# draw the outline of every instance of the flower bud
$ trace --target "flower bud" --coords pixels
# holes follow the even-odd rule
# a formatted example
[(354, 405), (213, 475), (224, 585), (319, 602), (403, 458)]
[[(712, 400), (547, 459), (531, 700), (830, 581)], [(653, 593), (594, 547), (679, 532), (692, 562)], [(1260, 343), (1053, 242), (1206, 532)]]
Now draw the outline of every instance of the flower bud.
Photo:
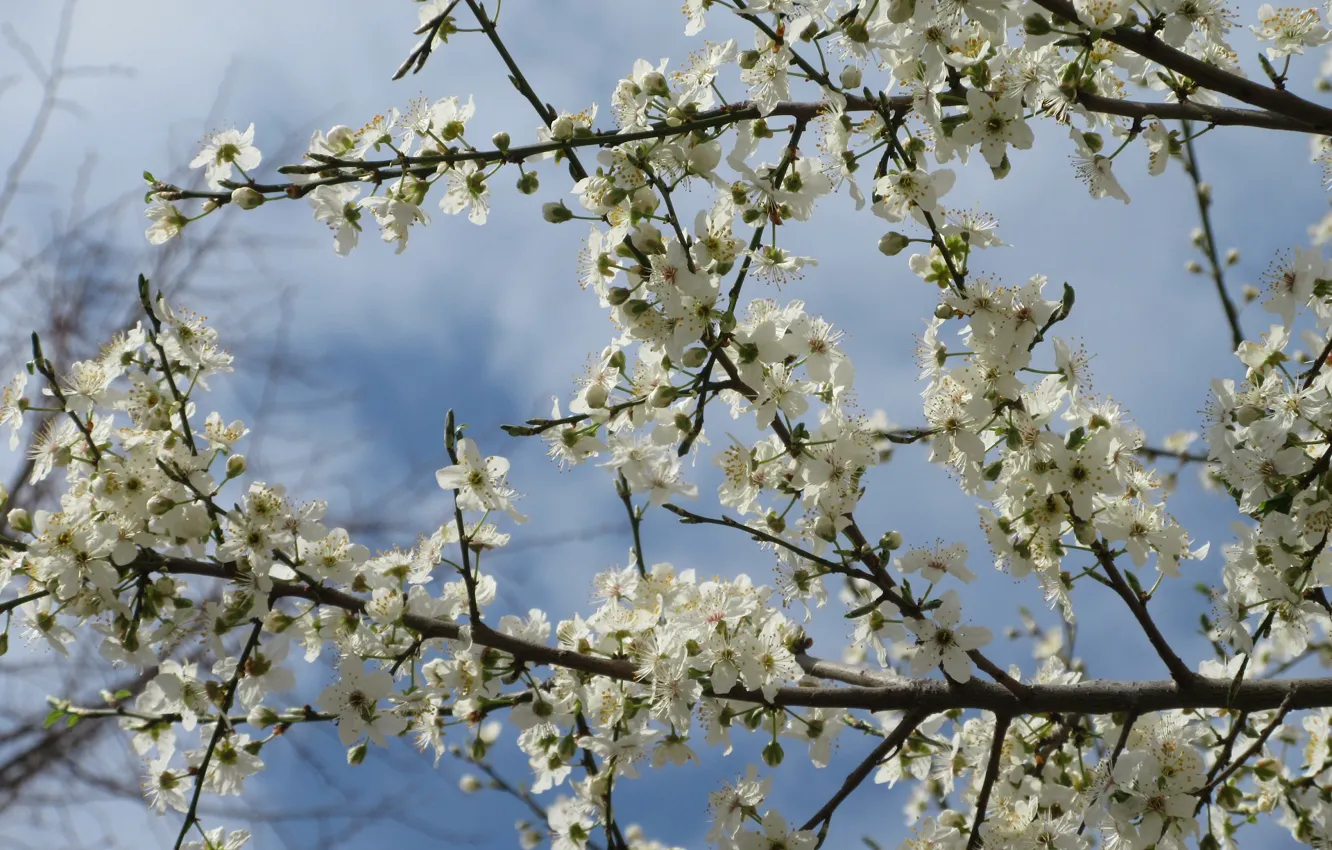
[(474, 793), (482, 789), (483, 785), (481, 781), (476, 776), (469, 773), (462, 776), (459, 781), (459, 788), (462, 793), (467, 794)]
[(660, 408), (664, 408), (668, 407), (678, 398), (678, 394), (674, 387), (664, 384), (655, 388), (650, 397), (650, 403), (653, 407)]
[(878, 244), (878, 248), (880, 252), (887, 256), (895, 256), (907, 247), (910, 241), (909, 238), (900, 232), (893, 231), (884, 235), (880, 240)]
[(163, 516), (175, 507), (175, 502), (160, 495), (155, 495), (148, 500), (147, 505), (148, 512), (154, 516)]
[(1210, 183), (1202, 182), (1197, 186), (1197, 195), (1200, 201), (1205, 205), (1210, 205), (1212, 195)]
[(1225, 262), (1227, 266), (1232, 266), (1238, 263), (1240, 259), (1240, 254), (1236, 248), (1230, 248), (1225, 255)]
[(1186, 270), (1193, 274), (1200, 274), (1202, 271), (1202, 266), (1195, 260), (1191, 260), (1186, 263)]
[(670, 94), (668, 83), (664, 75), (658, 71), (651, 71), (644, 76), (642, 84), (643, 91), (652, 96), (664, 97)]
[(207, 199), (201, 207), (203, 213), (206, 214), (213, 212), (218, 208), (219, 204), (213, 199)]
[(673, 423), (678, 430), (686, 434), (692, 432), (692, 423), (687, 415), (682, 412), (677, 412), (673, 419)]
[(757, 64), (761, 54), (756, 50), (746, 50), (741, 53), (738, 60), (739, 67), (743, 70), (752, 70)]
[(260, 705), (251, 710), (247, 718), (247, 723), (258, 728), (268, 728), (278, 723), (279, 716), (271, 707)]
[(765, 764), (772, 768), (778, 767), (782, 762), (784, 757), (784, 753), (783, 749), (778, 741), (774, 740), (764, 747), (762, 753), (762, 757)]
[(589, 386), (585, 395), (585, 400), (589, 408), (594, 409), (600, 409), (605, 407), (608, 397), (608, 392), (605, 386), (599, 383), (594, 383)]
[(516, 185), (518, 190), (525, 195), (533, 195), (539, 188), (539, 180), (538, 175), (534, 172), (523, 172), (520, 176)]
[(27, 510), (21, 508), (17, 508), (10, 511), (7, 518), (8, 524), (17, 531), (24, 533), (31, 533), (33, 529), (33, 523), (30, 515)]
[(813, 533), (818, 537), (828, 542), (836, 542), (837, 531), (832, 519), (826, 516), (820, 516), (815, 522), (813, 529)]
[(247, 461), (244, 455), (237, 454), (229, 456), (226, 463), (226, 475), (227, 479), (232, 479), (244, 474), (247, 468)]
[(561, 762), (566, 762), (573, 758), (576, 752), (577, 747), (572, 735), (568, 735), (561, 738), (557, 746), (557, 756)]
[(367, 745), (364, 741), (349, 748), (347, 752), (347, 763), (351, 766), (356, 766), (361, 764), (364, 760), (367, 753)]
[(445, 123), (440, 132), (441, 138), (446, 142), (454, 141), (462, 137), (465, 131), (465, 123), (456, 120)]
[(619, 306), (627, 302), (632, 296), (631, 290), (623, 287), (612, 287), (607, 294), (607, 299), (611, 306)]
[(880, 541), (881, 548), (888, 551), (894, 551), (898, 549), (903, 545), (903, 539), (901, 533), (895, 530), (883, 534)]
[(1079, 543), (1085, 546), (1091, 546), (1097, 541), (1097, 532), (1094, 526), (1090, 522), (1082, 521), (1075, 521), (1074, 526), (1075, 536)]
[(854, 43), (863, 45), (869, 43), (870, 37), (867, 27), (863, 20), (855, 19), (844, 28), (844, 32), (848, 40)]
[(1242, 288), (1242, 297), (1245, 304), (1251, 303), (1259, 298), (1261, 294), (1260, 290), (1251, 284), (1245, 284)]
[(552, 135), (556, 140), (563, 141), (571, 139), (574, 135), (575, 127), (573, 120), (567, 116), (558, 116), (552, 123), (550, 127)]
[(1205, 234), (1201, 227), (1194, 227), (1190, 234), (1190, 240), (1192, 245), (1196, 248), (1203, 248), (1205, 241)]
[(499, 151), (507, 151), (511, 143), (511, 137), (506, 131), (499, 131), (492, 136), (492, 143)]
[(782, 534), (786, 529), (786, 523), (785, 519), (774, 511), (769, 511), (765, 517), (764, 521), (768, 528), (775, 534)]
[(543, 205), (542, 212), (544, 220), (549, 223), (562, 223), (573, 219), (574, 215), (572, 211), (567, 208), (562, 200), (558, 202), (549, 202)]
[(954, 308), (947, 304), (940, 303), (935, 309), (933, 314), (937, 319), (946, 320), (953, 318), (955, 314)]
[(860, 89), (862, 82), (862, 71), (858, 66), (852, 65), (848, 65), (843, 67), (839, 75), (839, 81), (842, 88), (851, 90)]
[(253, 188), (247, 186), (234, 189), (231, 196), (231, 201), (241, 208), (247, 210), (255, 209), (263, 204), (265, 200), (264, 196)]
[(888, 17), (891, 22), (897, 24), (903, 24), (910, 20), (914, 14), (916, 5), (916, 0), (891, 0), (888, 6)]
[(1023, 24), (1026, 34), (1033, 36), (1040, 36), (1048, 34), (1052, 31), (1050, 23), (1043, 15), (1037, 14), (1032, 14), (1023, 19)]
[[(700, 347), (695, 347), (686, 350), (682, 357), (682, 363), (685, 368), (694, 369), (701, 367), (706, 361), (708, 357), (708, 353), (707, 349)], [(0, 499), (1, 504), (4, 499)]]

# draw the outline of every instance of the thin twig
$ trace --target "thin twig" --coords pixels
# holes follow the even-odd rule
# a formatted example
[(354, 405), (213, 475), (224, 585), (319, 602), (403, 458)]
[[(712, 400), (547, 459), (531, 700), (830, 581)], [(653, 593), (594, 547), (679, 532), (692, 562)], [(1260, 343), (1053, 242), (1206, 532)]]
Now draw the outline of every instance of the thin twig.
[(1012, 717), (1006, 714), (997, 714), (995, 720), (995, 727), (989, 756), (979, 795), (976, 802), (976, 809), (967, 846), (968, 850), (977, 850), (981, 845), (980, 830), (986, 816), (990, 796), (998, 776), (999, 766), (1002, 759), (1004, 740)]

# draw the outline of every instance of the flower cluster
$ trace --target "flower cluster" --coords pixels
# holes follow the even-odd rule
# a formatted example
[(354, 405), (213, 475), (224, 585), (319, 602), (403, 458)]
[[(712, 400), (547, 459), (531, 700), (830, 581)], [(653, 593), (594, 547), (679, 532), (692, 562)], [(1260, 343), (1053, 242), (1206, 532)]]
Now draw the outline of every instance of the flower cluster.
[[(1245, 379), (1216, 381), (1207, 457), (1243, 516), (1205, 629), (1217, 653), (1194, 669), (1172, 650), (1148, 609), (1157, 587), (1208, 554), (1167, 511), (1165, 481), (1141, 460), (1146, 438), (1115, 402), (1091, 393), (1087, 352), (1053, 332), (1075, 306), (1072, 286), (1054, 298), (1043, 275), (1009, 287), (974, 271), (983, 250), (1002, 244), (988, 215), (941, 206), (972, 153), (999, 179), (1035, 141), (1032, 120), (1066, 125), (1076, 172), (1093, 196), (1129, 200), (1113, 173), (1114, 160), (1140, 140), (1154, 175), (1189, 143), (1154, 114), (1309, 130), (1312, 103), (1282, 114), (1291, 93), (1259, 99), (1264, 112), (1212, 111), (1217, 92), (1243, 93), (1226, 36), (1235, 16), (1219, 4), (1065, 0), (835, 4), (827, 0), (687, 1), (687, 32), (698, 34), (725, 5), (754, 27), (753, 41), (709, 44), (678, 71), (639, 60), (610, 94), (611, 130), (597, 130), (598, 107), (562, 112), (542, 103), (506, 52), (514, 84), (541, 114), (534, 143), (516, 147), (506, 132), (474, 145), (474, 101), (445, 96), (315, 134), (287, 184), (260, 183), (253, 127), (210, 135), (197, 158), (207, 192), (151, 181), (148, 240), (160, 244), (228, 203), (249, 211), (278, 198), (305, 198), (345, 255), (371, 219), (400, 252), (436, 208), (486, 223), (496, 174), (517, 167), (519, 191), (533, 195), (545, 160), (568, 164), (575, 201), (545, 204), (547, 222), (590, 221), (577, 276), (609, 316), (613, 335), (552, 415), (505, 430), (543, 438), (561, 466), (599, 465), (613, 480), (635, 541), (626, 565), (595, 577), (595, 609), (558, 620), (539, 608), (501, 614), (486, 554), (511, 539), (496, 523), (523, 523), (506, 458), (485, 455), (449, 414), (437, 484), (453, 498), (448, 519), (413, 545), (376, 554), (324, 520), (324, 502), (294, 503), (281, 484), (246, 479), (245, 424), (214, 411), (200, 423), (195, 400), (232, 362), (202, 318), (142, 293), (147, 320), (61, 372), (40, 353), (4, 389), (0, 415), (15, 447), (31, 412), (50, 415), (30, 444), (31, 482), (63, 473), (59, 510), (10, 511), (0, 552), (0, 609), (57, 651), (90, 634), (108, 661), (157, 672), (132, 700), (103, 711), (59, 703), (58, 714), (117, 717), (145, 762), (145, 794), (156, 811), (180, 811), (196, 827), (200, 794), (239, 795), (278, 738), (299, 723), (332, 722), (353, 766), (399, 735), (442, 758), (465, 735), (469, 759), (482, 764), (504, 718), (527, 757), (553, 848), (581, 850), (601, 831), (610, 849), (657, 846), (617, 821), (614, 791), (644, 770), (695, 762), (702, 746), (732, 753), (734, 735), (755, 735), (763, 761), (710, 795), (710, 840), (723, 849), (819, 847), (844, 792), (803, 821), (768, 804), (771, 776), (794, 741), (819, 768), (855, 733), (877, 743), (847, 783), (911, 781), (912, 847), (1091, 847), (1095, 833), (1113, 847), (1231, 846), (1241, 824), (1269, 812), (1301, 842), (1328, 844), (1330, 778), (1328, 680), (1283, 689), (1254, 679), (1329, 644), (1332, 426), (1332, 270), (1318, 252), (1298, 249), (1273, 263), (1265, 305), (1284, 322), (1237, 348)], [(1038, 642), (1038, 670), (1003, 669), (985, 654), (995, 635), (965, 616), (962, 586), (975, 578), (962, 543), (907, 541), (896, 530), (866, 531), (856, 513), (888, 441), (923, 443), (975, 501), (998, 570), (1035, 581), (1071, 628), (1076, 586), (1099, 581), (1120, 597), (1171, 677), (1159, 682), (1091, 683), (1057, 636)], [(845, 187), (854, 204), (915, 233), (888, 232), (878, 245), (890, 257), (918, 244), (905, 266), (940, 294), (918, 343), (924, 426), (897, 433), (857, 413), (854, 369), (841, 330), (783, 290), (818, 268), (787, 236)], [(652, 508), (750, 536), (775, 564), (773, 585), (649, 560), (637, 531)], [(1329, 40), (1317, 11), (1261, 8), (1268, 77), (1284, 86), (1271, 62)], [(840, 662), (811, 657), (808, 627), (836, 582), (851, 638)], [(331, 659), (337, 674), (309, 706), (285, 707), (297, 660)], [(422, 6), (423, 40), (405, 69), (458, 33), (446, 2)], [(686, 459), (706, 452), (722, 476), (715, 515), (680, 505), (701, 496)], [(1128, 82), (1165, 93), (1159, 105), (1127, 101)], [(172, 658), (175, 647), (200, 637), (208, 662)], [(1306, 312), (1310, 358), (1286, 353)], [(204, 845), (239, 847), (249, 834), (211, 830)], [(712, 447), (720, 405), (739, 433)], [(732, 70), (749, 101), (728, 103), (721, 92)], [(494, 21), (469, 1), (480, 28), (498, 41)], [(39, 373), (43, 405), (23, 395)], [(1312, 158), (1332, 162), (1321, 136)], [(524, 823), (524, 847), (542, 837)]]

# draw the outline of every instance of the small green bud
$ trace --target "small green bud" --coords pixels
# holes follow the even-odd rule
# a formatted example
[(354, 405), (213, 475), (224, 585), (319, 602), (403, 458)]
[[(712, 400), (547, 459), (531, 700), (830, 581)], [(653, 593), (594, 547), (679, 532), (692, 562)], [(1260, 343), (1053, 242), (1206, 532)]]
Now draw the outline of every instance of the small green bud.
[(849, 41), (858, 44), (865, 44), (869, 42), (870, 37), (866, 24), (861, 20), (857, 19), (848, 24), (844, 29), (844, 32)]
[(894, 551), (900, 548), (903, 543), (903, 538), (900, 532), (893, 530), (882, 535), (880, 542), (880, 547), (887, 551)]
[(909, 237), (899, 232), (893, 231), (886, 234), (879, 240), (878, 247), (879, 251), (887, 256), (896, 256), (910, 244)]
[(675, 388), (669, 385), (660, 385), (654, 389), (650, 397), (650, 402), (653, 407), (660, 408), (665, 408), (670, 406), (678, 397), (678, 393)]
[(589, 386), (585, 395), (585, 400), (589, 408), (594, 409), (600, 409), (606, 406), (608, 398), (608, 391), (605, 386), (599, 383), (594, 383)]
[(154, 516), (163, 516), (175, 507), (174, 501), (159, 495), (155, 495), (148, 500), (147, 505), (148, 512)]
[(1104, 143), (1103, 138), (1099, 133), (1091, 132), (1084, 132), (1082, 135), (1083, 140), (1087, 147), (1094, 153), (1099, 152), (1103, 149)]
[(247, 466), (247, 460), (245, 456), (240, 454), (236, 454), (228, 457), (226, 464), (226, 476), (228, 480), (238, 477), (246, 472)]
[(348, 749), (347, 754), (347, 763), (351, 766), (357, 766), (363, 763), (368, 749), (366, 742), (361, 742)]
[(271, 707), (260, 705), (253, 709), (249, 714), (246, 721), (251, 725), (261, 729), (270, 727), (278, 723), (279, 717), (277, 713)]
[(518, 191), (525, 195), (530, 195), (534, 194), (538, 191), (540, 183), (537, 173), (528, 171), (521, 174), (516, 184)]
[(567, 116), (558, 116), (552, 123), (550, 127), (553, 138), (560, 141), (566, 141), (573, 137), (575, 130), (575, 126), (573, 120)]
[(776, 768), (782, 763), (784, 756), (784, 752), (779, 742), (774, 740), (764, 747), (762, 753), (762, 757), (765, 764), (772, 768)]
[(682, 359), (682, 364), (685, 368), (694, 369), (701, 367), (706, 361), (708, 357), (708, 350), (699, 346), (685, 350)]
[(557, 747), (557, 755), (561, 762), (566, 762), (573, 758), (576, 753), (577, 748), (573, 737), (570, 735), (562, 738)]
[(231, 201), (239, 207), (246, 210), (254, 209), (262, 205), (265, 200), (264, 196), (253, 188), (247, 186), (234, 189), (231, 195)]
[(1042, 36), (1050, 33), (1052, 30), (1050, 23), (1043, 15), (1037, 14), (1033, 14), (1026, 17), (1023, 21), (1023, 25), (1027, 34), (1033, 36)]
[(813, 529), (813, 533), (818, 537), (828, 542), (835, 542), (837, 537), (837, 531), (834, 523), (832, 519), (826, 516), (820, 516), (815, 522)]
[(643, 91), (652, 96), (666, 97), (670, 94), (668, 83), (664, 75), (658, 71), (652, 71), (644, 76), (642, 84)]
[(499, 151), (507, 151), (511, 143), (511, 136), (505, 131), (496, 132), (492, 137), (492, 143)]
[(25, 533), (31, 533), (33, 529), (33, 522), (27, 510), (20, 508), (16, 508), (9, 512), (7, 519), (9, 525), (18, 531)]
[(739, 67), (743, 70), (751, 70), (756, 66), (760, 58), (760, 53), (756, 50), (746, 50), (741, 53), (738, 60)]
[(543, 205), (542, 212), (544, 220), (549, 223), (562, 223), (573, 219), (574, 215), (572, 211), (567, 208), (562, 200), (558, 202), (549, 202)]
[(611, 306), (619, 306), (631, 299), (633, 293), (629, 289), (622, 287), (613, 287), (608, 291), (607, 298)]

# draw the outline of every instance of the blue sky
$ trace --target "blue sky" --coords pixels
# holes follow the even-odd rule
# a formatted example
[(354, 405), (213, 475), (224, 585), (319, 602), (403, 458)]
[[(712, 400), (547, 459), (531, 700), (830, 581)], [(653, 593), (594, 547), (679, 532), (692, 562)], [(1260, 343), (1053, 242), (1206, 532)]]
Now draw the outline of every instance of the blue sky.
[[(552, 393), (567, 397), (574, 376), (611, 335), (603, 314), (574, 281), (575, 258), (585, 227), (544, 225), (538, 208), (568, 191), (560, 170), (548, 168), (533, 199), (497, 189), (492, 220), (483, 228), (437, 213), (400, 257), (368, 233), (357, 252), (340, 259), (304, 203), (274, 204), (255, 212), (222, 210), (280, 243), (260, 256), (233, 256), (215, 286), (292, 287), (290, 346), (318, 364), (318, 387), (352, 401), (332, 413), (286, 418), (265, 444), (264, 457), (277, 465), (317, 437), (342, 445), (289, 479), (300, 497), (324, 497), (339, 517), (384, 494), (383, 482), (417, 481), (404, 518), (424, 532), (448, 505), (431, 475), (444, 461), (440, 434), (446, 409), (455, 407), (485, 451), (510, 456), (531, 522), (495, 562), (506, 611), (540, 605), (556, 619), (586, 608), (590, 575), (626, 559), (628, 531), (604, 532), (623, 517), (608, 475), (592, 467), (559, 474), (536, 441), (512, 441), (495, 426), (548, 412)], [(23, 238), (39, 239), (48, 217), (65, 203), (79, 162), (97, 156), (87, 195), (94, 202), (142, 188), (142, 170), (161, 172), (192, 157), (205, 130), (254, 124), (268, 167), (284, 142), (300, 146), (313, 128), (359, 123), (410, 98), (476, 95), (475, 139), (504, 128), (518, 141), (532, 136), (538, 119), (505, 81), (500, 64), (480, 36), (461, 36), (433, 57), (421, 74), (396, 83), (388, 79), (413, 42), (414, 4), (236, 0), (222, 7), (146, 0), (85, 0), (78, 7), (70, 54), (75, 64), (132, 66), (134, 77), (70, 82), (67, 92), (82, 112), (57, 115), (9, 222)], [(966, 168), (947, 203), (992, 211), (1009, 246), (979, 256), (979, 266), (1012, 284), (1039, 273), (1077, 288), (1077, 309), (1061, 330), (1094, 352), (1095, 391), (1120, 399), (1156, 444), (1171, 431), (1198, 428), (1211, 376), (1238, 374), (1210, 281), (1184, 271), (1196, 218), (1189, 182), (1176, 162), (1162, 178), (1149, 179), (1140, 150), (1116, 168), (1133, 204), (1091, 200), (1073, 175), (1063, 134), (1044, 127), (1034, 151), (1012, 153), (1012, 176), (996, 183), (985, 168)], [(802, 299), (847, 332), (861, 405), (908, 425), (921, 421), (912, 339), (933, 307), (934, 291), (875, 248), (886, 226), (842, 196), (825, 199), (813, 223), (793, 228), (787, 246), (818, 257), (820, 266), (773, 297)], [(509, 0), (502, 31), (540, 96), (562, 110), (608, 103), (610, 90), (637, 58), (682, 60), (701, 42), (684, 38), (677, 2), (588, 0), (559, 6)], [(511, 847), (520, 807), (496, 795), (463, 798), (454, 791), (457, 769), (399, 748), (351, 771), (327, 730), (295, 730), (300, 745), (270, 747), (272, 771), (250, 789), (263, 810), (344, 798), (352, 806), (386, 794), (421, 802), (414, 813), (468, 847)], [(1222, 128), (1198, 141), (1202, 170), (1214, 187), (1217, 242), (1242, 252), (1231, 282), (1254, 282), (1277, 250), (1301, 243), (1327, 203), (1303, 137)], [(1050, 623), (1036, 588), (990, 571), (972, 504), (918, 449), (902, 448), (891, 465), (875, 472), (860, 517), (870, 529), (903, 529), (909, 546), (964, 539), (981, 579), (962, 594), (968, 616), (1001, 632), (1022, 603)], [(620, 810), (667, 842), (701, 845), (706, 792), (756, 758), (756, 748), (740, 746), (735, 755), (626, 785)], [(1171, 508), (1196, 539), (1213, 541), (1213, 554), (1152, 604), (1168, 635), (1194, 664), (1205, 647), (1193, 633), (1200, 604), (1190, 584), (1216, 581), (1233, 513), (1224, 500), (1201, 494), (1187, 471)], [(1164, 674), (1116, 598), (1094, 585), (1074, 597), (1081, 615), (1080, 651), (1095, 676), (1151, 678)], [(770, 562), (736, 534), (678, 527), (657, 511), (645, 524), (647, 558), (710, 573), (770, 576)], [(892, 845), (901, 835), (900, 794), (866, 786), (838, 814), (833, 837), (843, 844), (868, 833)], [(836, 767), (857, 762), (866, 746), (847, 733), (832, 768), (780, 771), (774, 798), (795, 818), (841, 783)], [(56, 26), (57, 8), (44, 4), (11, 4), (0, 16), (45, 56)], [(128, 844), (161, 845), (177, 827), (130, 804), (105, 808)], [(235, 378), (218, 381), (214, 404), (230, 416), (248, 416), (245, 362)], [(375, 824), (372, 845), (439, 846), (405, 824)], [(259, 828), (259, 847), (309, 847), (304, 824)], [(38, 89), (27, 75), (0, 102), (7, 115), (29, 115)], [(224, 338), (255, 319), (227, 308), (225, 296), (207, 305)], [(819, 649), (833, 655), (842, 627), (834, 613), (814, 629)], [(141, 246), (144, 221), (133, 207), (116, 229), (127, 246)], [(998, 640), (994, 656), (1031, 669), (1029, 647)], [(325, 779), (297, 757), (299, 748), (325, 753)], [(1296, 88), (1304, 94), (1317, 59), (1296, 62)], [(1270, 322), (1255, 305), (1242, 315), (1251, 336)], [(23, 72), (8, 49), (0, 52), (0, 77)], [(701, 462), (696, 477), (706, 495), (716, 476)], [(0, 162), (9, 162), (17, 140), (0, 135)], [(520, 761), (501, 758), (510, 778), (525, 779)], [(328, 674), (314, 668), (303, 679), (316, 689)], [(704, 35), (718, 40), (731, 32), (714, 25)]]

